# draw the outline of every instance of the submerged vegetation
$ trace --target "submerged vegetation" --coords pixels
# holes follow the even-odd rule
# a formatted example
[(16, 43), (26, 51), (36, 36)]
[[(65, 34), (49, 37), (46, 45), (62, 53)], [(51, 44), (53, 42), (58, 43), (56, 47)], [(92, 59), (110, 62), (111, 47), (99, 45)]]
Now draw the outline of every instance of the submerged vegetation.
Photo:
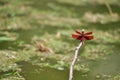
[[(120, 4), (120, 0), (0, 0), (0, 80), (31, 80), (35, 78), (35, 77), (30, 79), (31, 75), (35, 74), (41, 70), (27, 70), (36, 73), (25, 75), (28, 74), (23, 71), (27, 69), (22, 66), (28, 67), (28, 64), (30, 69), (36, 68), (36, 66), (42, 67), (41, 69), (45, 67), (62, 71), (66, 70), (65, 75), (68, 69), (72, 60), (74, 53), (75, 46), (79, 43), (79, 41), (75, 41), (71, 38), (71, 34), (73, 33), (75, 29), (83, 29), (83, 28), (87, 31), (91, 31), (94, 33), (95, 39), (86, 43), (79, 53), (79, 57), (78, 61), (75, 66), (76, 73), (75, 80), (79, 80), (79, 78), (82, 80), (120, 80), (120, 54), (119, 46), (120, 48), (120, 27), (119, 29), (120, 23), (120, 10), (119, 12)], [(55, 78), (51, 79), (52, 80), (64, 80), (68, 79), (68, 74), (64, 77), (59, 79)], [(41, 80), (36, 77), (35, 80)], [(64, 76), (63, 73), (59, 74)], [(44, 80), (50, 80), (49, 78)], [(78, 79), (77, 75), (80, 76)], [(26, 64), (23, 63), (26, 62)]]

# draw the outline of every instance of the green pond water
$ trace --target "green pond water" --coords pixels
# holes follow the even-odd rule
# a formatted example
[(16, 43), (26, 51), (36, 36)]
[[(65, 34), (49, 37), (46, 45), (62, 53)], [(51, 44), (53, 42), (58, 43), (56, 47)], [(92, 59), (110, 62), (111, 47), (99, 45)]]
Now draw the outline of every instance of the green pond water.
[[(119, 44), (115, 43), (117, 44), (110, 44), (115, 46), (118, 53), (110, 54), (108, 57), (107, 55), (105, 60), (104, 60), (86, 61), (90, 66), (90, 71), (87, 73), (81, 73), (81, 71), (74, 71), (74, 79), (72, 80), (105, 80), (106, 77), (104, 76), (108, 75), (106, 76), (113, 75), (111, 76), (116, 75), (120, 73), (120, 55), (119, 51), (120, 44), (118, 43)], [(27, 62), (21, 61), (23, 62), (19, 62), (18, 64), (22, 70), (20, 74), (21, 75), (27, 80), (68, 80), (69, 74), (69, 69), (67, 68), (62, 69), (64, 70), (60, 70), (53, 68), (47, 67), (43, 67), (36, 65), (31, 64), (33, 63)], [(55, 33), (59, 30), (64, 30), (64, 28), (55, 27), (51, 26), (45, 25), (41, 27), (39, 26), (42, 26), (36, 23), (31, 25), (35, 26), (32, 28), (34, 29), (26, 30), (16, 30), (12, 31), (11, 29), (11, 32), (15, 32), (19, 34), (19, 36), (16, 42), (13, 41), (9, 42), (0, 42), (0, 48), (1, 50), (5, 50), (9, 49), (10, 50), (14, 50), (23, 49), (23, 47), (19, 47), (18, 44), (19, 41), (29, 44), (30, 42), (32, 37), (35, 36), (40, 36), (46, 33), (54, 34)], [(78, 6), (70, 4), (64, 3), (59, 3), (55, 1), (57, 0), (51, 0), (53, 1), (47, 0), (43, 0), (43, 2), (39, 3), (37, 2), (40, 0), (35, 0), (34, 3), (30, 4), (28, 4), (38, 9), (39, 10), (48, 10), (61, 12), (62, 11), (52, 9), (48, 6), (48, 3), (50, 3), (58, 5), (58, 6), (67, 8), (72, 12), (73, 9), (76, 16), (74, 17), (82, 17), (79, 15), (83, 15), (85, 11), (90, 10), (93, 12), (99, 12), (101, 13), (105, 11), (107, 12), (107, 10), (105, 6), (103, 5), (98, 6), (93, 5), (92, 4), (90, 8), (89, 6), (91, 5), (85, 6)], [(100, 23), (93, 24), (89, 24), (90, 27), (91, 25), (91, 29), (101, 30), (103, 31), (119, 29), (120, 23), (120, 21), (116, 21), (118, 22), (114, 22), (106, 24), (98, 24)], [(113, 11), (116, 12), (120, 13), (119, 9), (118, 11), (119, 6), (112, 5)], [(61, 13), (60, 15), (66, 16), (66, 15)], [(86, 29), (89, 27), (83, 27)], [(43, 9), (43, 4), (45, 4)], [(77, 28), (79, 28), (78, 26)], [(110, 27), (107, 27), (108, 26)]]
[[(76, 71), (75, 69), (74, 74), (74, 79), (72, 80), (105, 80), (103, 79), (107, 77), (105, 76), (116, 75), (120, 73), (120, 61), (119, 63), (120, 59), (120, 53), (119, 55), (117, 54), (113, 54), (115, 55), (111, 55), (107, 57), (107, 60), (93, 61), (88, 62), (90, 63), (90, 70), (91, 68), (90, 72), (86, 73), (88, 74), (84, 73), (86, 74), (81, 73), (81, 71)], [(42, 79), (47, 80), (68, 80), (69, 74), (69, 69), (67, 68), (62, 69), (64, 70), (60, 70), (52, 68), (47, 67), (43, 67), (36, 65), (32, 65), (31, 63), (27, 62), (20, 62), (19, 65), (22, 69), (21, 75), (25, 77), (26, 80), (44, 80)], [(98, 76), (100, 77), (97, 77)]]

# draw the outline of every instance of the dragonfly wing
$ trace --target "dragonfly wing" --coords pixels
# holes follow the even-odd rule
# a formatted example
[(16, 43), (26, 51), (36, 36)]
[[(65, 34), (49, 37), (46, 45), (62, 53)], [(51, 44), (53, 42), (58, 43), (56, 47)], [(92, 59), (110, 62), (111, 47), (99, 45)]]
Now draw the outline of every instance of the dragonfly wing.
[(72, 37), (76, 39), (81, 40), (82, 36), (76, 35), (77, 34), (72, 34)]
[(81, 34), (81, 32), (77, 30), (75, 32), (79, 34)]
[(88, 32), (83, 35), (88, 35), (92, 34), (92, 32)]
[(90, 40), (94, 38), (93, 36), (84, 36), (84, 37), (86, 40)]

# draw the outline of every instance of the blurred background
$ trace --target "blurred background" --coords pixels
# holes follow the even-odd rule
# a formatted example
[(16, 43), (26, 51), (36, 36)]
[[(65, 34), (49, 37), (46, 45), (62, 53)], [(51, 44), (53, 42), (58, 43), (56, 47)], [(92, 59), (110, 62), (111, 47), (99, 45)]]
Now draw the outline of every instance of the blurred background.
[(79, 52), (79, 58), (74, 68), (74, 76), (73, 80), (120, 80), (120, 0), (0, 0), (0, 80), (68, 80), (69, 74), (69, 67), (72, 61), (74, 54), (75, 49), (78, 45), (80, 41), (72, 38), (71, 34), (75, 33), (75, 30), (80, 30), (85, 29), (85, 32), (92, 31), (93, 33), (94, 39), (90, 41), (86, 41), (82, 47)]

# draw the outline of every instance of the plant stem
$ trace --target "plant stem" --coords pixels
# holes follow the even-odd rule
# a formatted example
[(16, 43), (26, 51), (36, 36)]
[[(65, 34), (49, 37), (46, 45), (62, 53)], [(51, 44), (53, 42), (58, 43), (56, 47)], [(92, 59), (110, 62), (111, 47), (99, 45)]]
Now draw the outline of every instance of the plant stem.
[(107, 1), (105, 1), (105, 4), (108, 9), (110, 15), (113, 15), (113, 13), (112, 9)]
[(79, 49), (80, 49), (83, 43), (81, 41), (79, 45), (78, 46), (77, 48), (76, 46), (75, 54), (72, 62), (70, 68), (69, 76), (69, 80), (72, 80), (73, 78), (73, 71), (76, 60), (77, 61)]

